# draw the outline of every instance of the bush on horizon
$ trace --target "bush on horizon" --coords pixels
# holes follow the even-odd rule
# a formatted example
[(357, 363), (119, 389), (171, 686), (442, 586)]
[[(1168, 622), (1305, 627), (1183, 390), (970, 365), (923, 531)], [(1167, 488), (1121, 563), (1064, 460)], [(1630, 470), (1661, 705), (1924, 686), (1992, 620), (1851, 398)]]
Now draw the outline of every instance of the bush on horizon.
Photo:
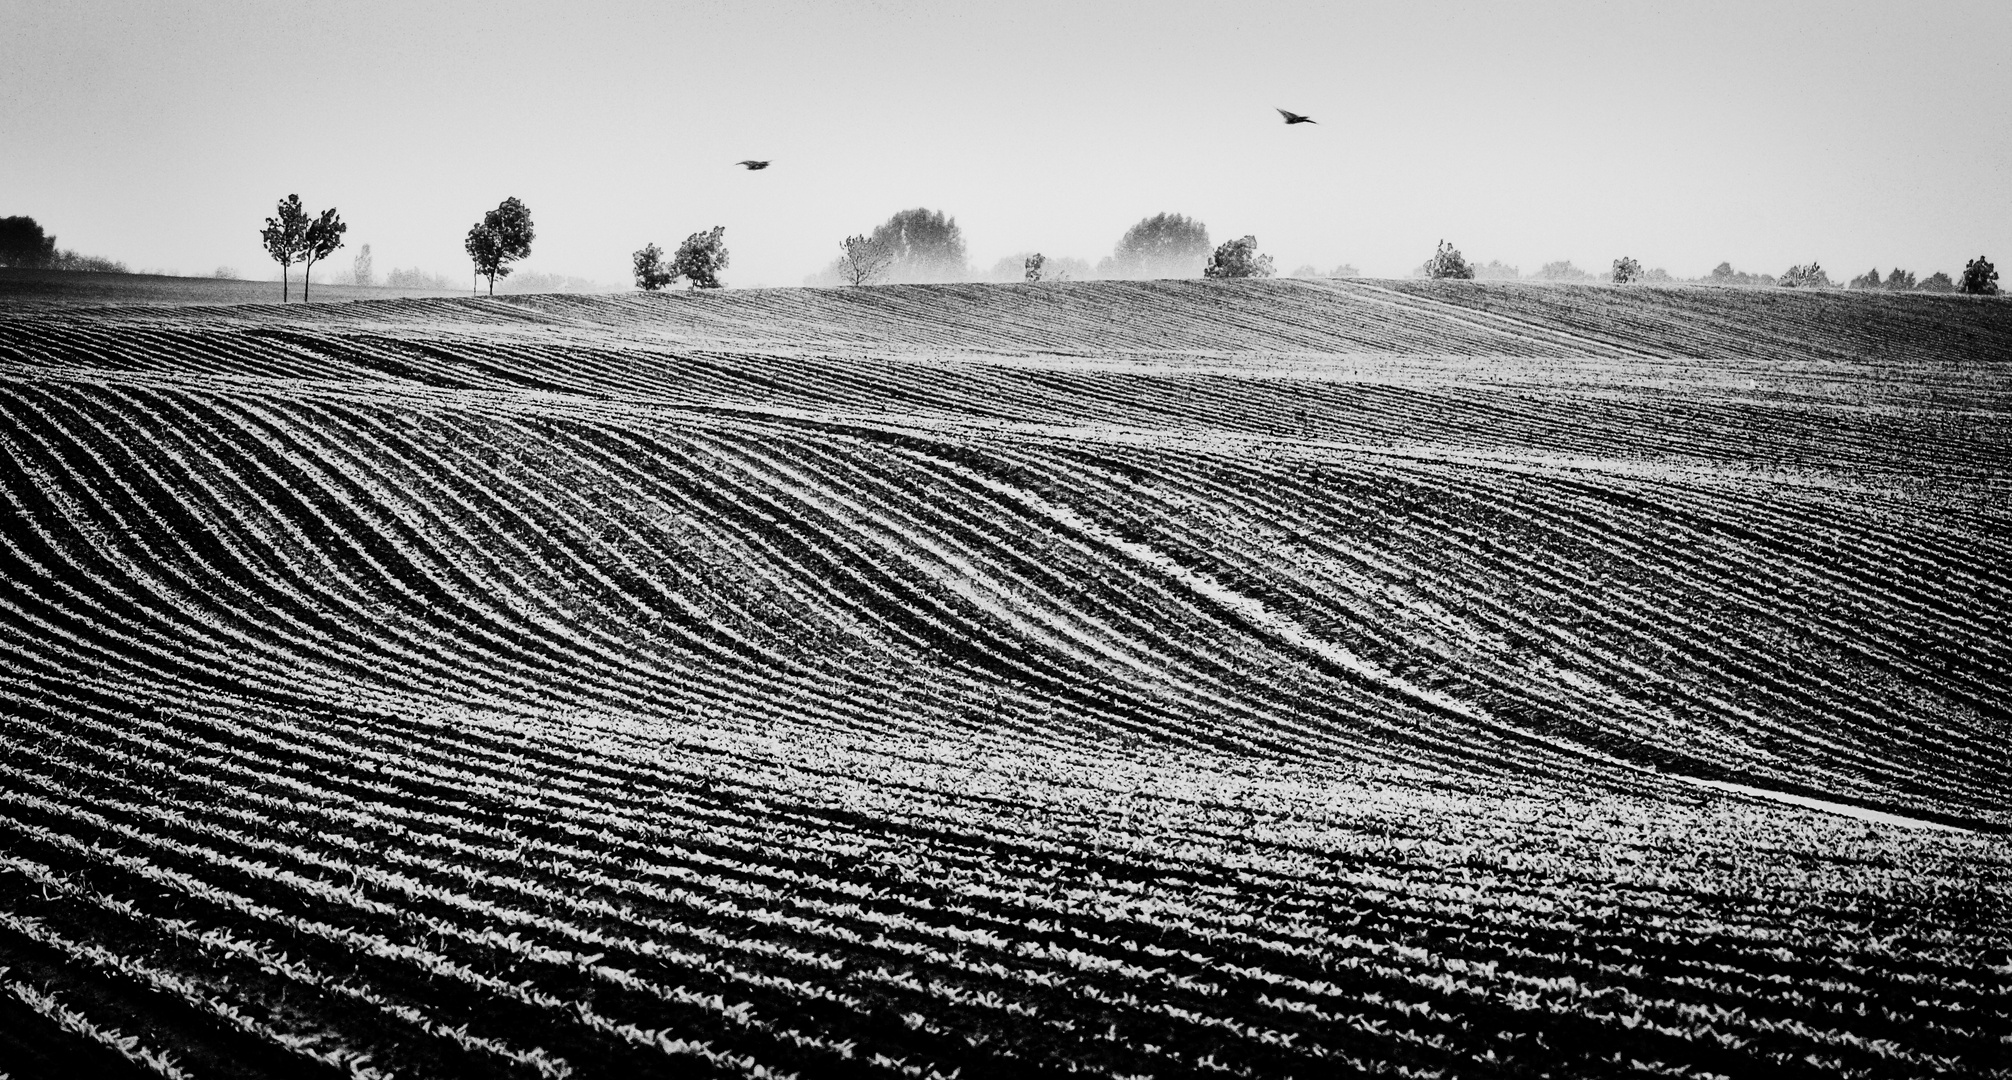
[(1967, 263), (1960, 283), (1960, 289), (1964, 294), (1979, 295), (1997, 295), (1999, 291), (1998, 280), (1998, 273), (1992, 263), (1982, 255)]
[(1225, 242), (1215, 249), (1203, 270), (1204, 277), (1211, 279), (1248, 278), (1266, 278), (1274, 275), (1274, 266), (1271, 256), (1257, 254), (1257, 242), (1253, 234)]

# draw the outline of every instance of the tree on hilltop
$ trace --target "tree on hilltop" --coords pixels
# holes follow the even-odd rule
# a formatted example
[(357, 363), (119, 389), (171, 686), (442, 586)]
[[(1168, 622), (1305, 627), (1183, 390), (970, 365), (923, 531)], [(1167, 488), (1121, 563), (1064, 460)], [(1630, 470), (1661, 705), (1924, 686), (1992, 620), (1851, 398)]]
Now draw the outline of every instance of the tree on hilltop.
[(303, 302), (308, 301), (312, 265), (330, 255), (343, 245), (342, 237), (348, 227), (340, 219), (335, 207), (324, 211), (307, 226), (302, 252), (303, 268)]
[(1877, 289), (1882, 287), (1882, 280), (1875, 266), (1866, 273), (1851, 279), (1847, 287), (1853, 289)]
[(364, 242), (353, 260), (353, 281), (357, 286), (372, 286), (375, 282), (372, 248), (370, 244)]
[(38, 268), (50, 265), (57, 258), (56, 237), (45, 235), (43, 227), (31, 217), (23, 216), (0, 217), (0, 265), (24, 268)]
[(1624, 257), (1614, 260), (1612, 271), (1612, 281), (1616, 284), (1626, 284), (1634, 282), (1642, 278), (1643, 270), (1640, 263), (1631, 257)]
[(1274, 266), (1271, 256), (1257, 254), (1255, 235), (1248, 235), (1235, 240), (1227, 241), (1215, 249), (1203, 271), (1205, 277), (1212, 279), (1243, 278), (1251, 277), (1262, 278), (1273, 276)]
[(288, 268), (305, 254), (309, 221), (298, 194), (293, 194), (278, 202), (275, 217), (267, 218), (261, 234), (261, 240), (266, 252), (282, 266), (283, 303), (290, 299), (290, 287), (287, 276)]
[(1825, 272), (1818, 263), (1813, 261), (1809, 264), (1793, 266), (1782, 275), (1778, 282), (1780, 286), (1795, 288), (1818, 287), (1828, 287), (1832, 285)]
[(1212, 252), (1207, 229), (1203, 223), (1179, 214), (1161, 213), (1135, 223), (1119, 240), (1112, 255), (1101, 261), (1097, 269), (1099, 276), (1132, 279), (1168, 277), (1193, 277), (1203, 269)]
[(658, 291), (674, 283), (679, 275), (665, 262), (662, 250), (652, 242), (633, 254), (632, 261), (636, 287), (644, 291)]
[(1475, 277), (1475, 271), (1465, 260), (1459, 250), (1442, 240), (1438, 245), (1435, 255), (1423, 266), (1425, 276), (1435, 279), (1471, 279)]
[(1960, 284), (1960, 289), (1963, 293), (1975, 295), (1996, 295), (1999, 291), (1998, 282), (1998, 274), (1992, 263), (1982, 255), (1967, 263)]
[(474, 264), (476, 275), (489, 278), (489, 294), (493, 297), (496, 278), (510, 274), (509, 262), (521, 260), (530, 254), (534, 231), (528, 207), (514, 197), (508, 197), (494, 210), (486, 212), (482, 220), (470, 229), (463, 246)]
[(1030, 283), (1042, 281), (1044, 267), (1047, 261), (1046, 257), (1042, 253), (1036, 252), (1025, 257), (1024, 264), (1024, 280)]
[(669, 262), (669, 269), (675, 277), (684, 277), (691, 289), (716, 289), (724, 286), (717, 276), (718, 271), (726, 269), (729, 262), (729, 253), (723, 242), (724, 226), (716, 226), (710, 230), (697, 232), (688, 237), (680, 246)]
[(1945, 293), (1955, 291), (1956, 287), (1955, 283), (1946, 272), (1938, 271), (1921, 280), (1917, 287), (1920, 291)]
[(1586, 281), (1595, 277), (1577, 267), (1568, 259), (1550, 262), (1543, 265), (1536, 276), (1540, 279), (1550, 281)]
[(910, 282), (939, 282), (964, 280), (969, 276), (965, 242), (956, 221), (941, 212), (919, 207), (898, 212), (873, 230), (869, 238), (888, 257), (884, 272), (890, 280)]
[(1916, 276), (1912, 273), (1897, 267), (1887, 277), (1882, 287), (1895, 291), (1911, 291), (1917, 287)]
[(843, 283), (854, 286), (870, 284), (880, 279), (887, 271), (894, 257), (878, 240), (864, 234), (855, 234), (841, 242), (841, 255), (835, 268)]

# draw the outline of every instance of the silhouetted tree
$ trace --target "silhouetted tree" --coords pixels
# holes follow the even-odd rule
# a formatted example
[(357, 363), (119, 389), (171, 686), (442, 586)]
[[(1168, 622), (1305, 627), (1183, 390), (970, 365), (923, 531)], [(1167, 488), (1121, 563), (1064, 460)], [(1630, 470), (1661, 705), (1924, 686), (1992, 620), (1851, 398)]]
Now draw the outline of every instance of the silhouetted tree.
[(662, 250), (652, 242), (633, 254), (632, 261), (636, 287), (645, 291), (658, 291), (674, 283), (679, 275), (665, 262)]
[(1204, 269), (1204, 276), (1211, 279), (1242, 278), (1253, 277), (1262, 278), (1274, 276), (1273, 260), (1270, 256), (1257, 254), (1257, 242), (1252, 234), (1238, 239), (1225, 242), (1215, 249)]
[(1819, 264), (1813, 261), (1811, 264), (1791, 266), (1778, 281), (1779, 285), (1792, 288), (1809, 287), (1828, 287), (1832, 284)]
[(287, 275), (287, 269), (305, 253), (309, 220), (297, 194), (292, 194), (277, 203), (276, 216), (267, 218), (261, 236), (264, 248), (282, 268), (283, 290), (283, 303), (290, 299), (290, 291)]
[(308, 301), (312, 265), (331, 254), (343, 245), (342, 237), (348, 227), (340, 219), (336, 209), (331, 208), (322, 212), (307, 228), (303, 253), (304, 276), (303, 281), (303, 301)]
[(1639, 262), (1631, 257), (1624, 256), (1613, 261), (1612, 276), (1612, 282), (1618, 284), (1626, 284), (1634, 282), (1642, 277), (1643, 271)]
[(684, 277), (692, 289), (715, 289), (724, 286), (717, 276), (718, 271), (726, 269), (729, 262), (729, 253), (723, 242), (724, 226), (716, 226), (711, 230), (694, 233), (683, 242), (671, 259), (669, 268), (674, 275)]
[(877, 280), (887, 271), (893, 257), (887, 248), (871, 237), (861, 234), (848, 237), (841, 244), (842, 254), (835, 268), (844, 283), (854, 286), (869, 284)]
[(1998, 282), (1998, 274), (1993, 264), (1981, 255), (1967, 263), (1959, 286), (1963, 293), (1977, 295), (1996, 295), (1999, 291)]
[(374, 284), (374, 269), (371, 245), (365, 242), (360, 248), (353, 260), (353, 279), (355, 284), (361, 286), (369, 286)]
[(1882, 287), (1882, 282), (1876, 267), (1866, 273), (1853, 278), (1848, 282), (1848, 288), (1855, 289), (1876, 289)]
[(874, 229), (870, 237), (889, 257), (885, 272), (891, 280), (914, 282), (957, 281), (968, 277), (965, 242), (955, 220), (938, 211), (916, 208), (898, 212)]
[(1112, 255), (1101, 262), (1097, 269), (1100, 276), (1119, 278), (1193, 277), (1203, 268), (1213, 251), (1205, 224), (1179, 214), (1161, 213), (1137, 222), (1119, 240)]
[(1896, 267), (1887, 277), (1884, 282), (1883, 287), (1889, 290), (1898, 291), (1910, 291), (1917, 287), (1915, 275), (1908, 271)]
[(1947, 273), (1938, 271), (1921, 280), (1917, 287), (1920, 291), (1935, 292), (1955, 292), (1956, 285)]
[(56, 238), (45, 234), (42, 226), (31, 217), (23, 216), (0, 217), (0, 265), (24, 268), (38, 268), (50, 265), (56, 258)]
[(489, 277), (489, 292), (493, 297), (496, 279), (510, 274), (507, 263), (523, 259), (530, 254), (534, 231), (528, 207), (514, 197), (509, 197), (472, 227), (463, 246), (474, 263), (476, 274)]
[(1425, 276), (1436, 279), (1471, 279), (1475, 277), (1475, 272), (1464, 259), (1459, 251), (1442, 240), (1439, 244), (1435, 254), (1424, 266)]
[(1039, 282), (1042, 278), (1046, 257), (1038, 251), (1027, 256), (1024, 262), (1024, 274), (1026, 282)]

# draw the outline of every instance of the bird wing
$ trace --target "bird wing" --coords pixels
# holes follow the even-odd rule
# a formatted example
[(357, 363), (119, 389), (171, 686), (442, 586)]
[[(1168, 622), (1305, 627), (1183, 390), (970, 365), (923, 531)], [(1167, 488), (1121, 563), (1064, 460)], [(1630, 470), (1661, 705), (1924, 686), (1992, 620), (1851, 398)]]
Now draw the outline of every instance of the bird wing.
[(1276, 108), (1275, 108), (1286, 120), (1289, 124), (1294, 119), (1295, 114), (1281, 108)]

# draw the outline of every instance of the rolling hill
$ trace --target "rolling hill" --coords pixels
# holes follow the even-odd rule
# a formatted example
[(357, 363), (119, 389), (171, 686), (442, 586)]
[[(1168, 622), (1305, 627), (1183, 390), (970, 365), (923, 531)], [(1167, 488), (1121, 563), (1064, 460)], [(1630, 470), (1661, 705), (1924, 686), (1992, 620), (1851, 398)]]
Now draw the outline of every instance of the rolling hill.
[(23, 308), (0, 317), (0, 457), (5, 457), (0, 748), (0, 1056), (20, 1075), (121, 1067), (170, 1075), (1032, 1075), (1538, 1075), (2011, 1075), (2012, 711), (2012, 303), (1957, 296), (1433, 282), (1279, 281), (933, 286), (184, 308)]

